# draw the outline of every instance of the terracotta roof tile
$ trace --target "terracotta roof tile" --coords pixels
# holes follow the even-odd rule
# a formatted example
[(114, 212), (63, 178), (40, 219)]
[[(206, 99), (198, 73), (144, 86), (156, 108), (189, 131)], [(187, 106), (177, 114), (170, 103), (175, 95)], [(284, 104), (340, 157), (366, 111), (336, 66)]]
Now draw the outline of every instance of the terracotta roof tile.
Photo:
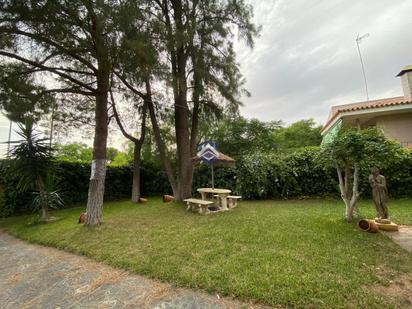
[(363, 110), (391, 106), (407, 104), (411, 104), (412, 102), (411, 100), (407, 100), (404, 96), (398, 97), (383, 99), (367, 101), (348, 104), (332, 106), (330, 114), (328, 120), (321, 130), (323, 132), (327, 126), (333, 122), (337, 117), (341, 113), (345, 112)]

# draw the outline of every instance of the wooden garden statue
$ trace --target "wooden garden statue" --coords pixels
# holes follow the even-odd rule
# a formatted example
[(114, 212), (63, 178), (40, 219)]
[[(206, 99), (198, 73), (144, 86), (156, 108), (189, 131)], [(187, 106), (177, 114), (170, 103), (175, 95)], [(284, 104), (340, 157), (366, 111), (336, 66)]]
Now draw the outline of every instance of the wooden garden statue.
[(371, 175), (369, 175), (369, 182), (371, 186), (372, 190), (373, 199), (378, 215), (379, 219), (388, 219), (388, 208), (387, 210), (388, 193), (386, 185), (386, 180), (384, 176), (380, 175), (380, 171), (376, 166), (371, 169)]

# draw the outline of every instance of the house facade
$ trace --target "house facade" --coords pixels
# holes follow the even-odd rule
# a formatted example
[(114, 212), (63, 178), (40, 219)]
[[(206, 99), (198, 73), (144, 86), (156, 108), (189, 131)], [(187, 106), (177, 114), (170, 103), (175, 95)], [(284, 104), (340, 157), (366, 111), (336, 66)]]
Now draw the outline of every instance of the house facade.
[(408, 147), (412, 147), (412, 65), (405, 67), (397, 76), (401, 78), (404, 96), (348, 104), (333, 106), (328, 119), (321, 131), (323, 138), (323, 143), (330, 142), (341, 128), (354, 127), (361, 128), (376, 127), (381, 129), (386, 137), (389, 139), (398, 141), (403, 146)]

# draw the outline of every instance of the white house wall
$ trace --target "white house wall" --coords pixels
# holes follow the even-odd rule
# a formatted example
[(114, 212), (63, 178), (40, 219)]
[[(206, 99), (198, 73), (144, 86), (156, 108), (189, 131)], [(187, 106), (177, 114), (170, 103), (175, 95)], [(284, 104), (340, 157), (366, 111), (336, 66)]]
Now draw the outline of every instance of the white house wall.
[(412, 146), (412, 113), (406, 113), (402, 114), (398, 114), (379, 116), (375, 118), (376, 126), (382, 129), (386, 137), (390, 139), (394, 139), (399, 141), (402, 145), (407, 146)]

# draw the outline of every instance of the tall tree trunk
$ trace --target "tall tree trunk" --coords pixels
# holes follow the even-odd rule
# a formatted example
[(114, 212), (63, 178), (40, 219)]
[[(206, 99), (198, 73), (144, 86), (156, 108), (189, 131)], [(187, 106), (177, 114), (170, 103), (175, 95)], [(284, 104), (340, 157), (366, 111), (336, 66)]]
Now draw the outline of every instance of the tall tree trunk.
[(101, 22), (96, 15), (90, 1), (87, 6), (92, 24), (92, 29), (91, 33), (95, 48), (97, 64), (97, 68), (96, 77), (97, 87), (95, 111), (95, 131), (93, 147), (93, 158), (92, 162), (87, 204), (85, 225), (89, 226), (100, 225), (103, 221), (103, 204), (105, 184), (107, 147), (108, 127), (108, 96), (110, 80), (111, 64), (109, 60), (109, 52), (106, 43), (106, 37), (103, 31)]
[(191, 158), (191, 149), (188, 124), (189, 120), (188, 110), (185, 96), (185, 92), (180, 94), (179, 98), (176, 103), (175, 112), (175, 127), (176, 133), (177, 155), (177, 165), (178, 187), (178, 195), (175, 196), (176, 200), (181, 201), (186, 198), (191, 196), (192, 179), (193, 177), (192, 170), (193, 164)]
[(87, 216), (85, 224), (88, 226), (98, 225), (102, 223), (103, 219), (103, 210), (102, 212), (104, 195), (106, 168), (106, 159), (108, 126), (107, 99), (107, 90), (99, 92), (96, 98), (96, 104), (95, 117), (96, 121), (95, 130), (94, 142), (93, 157), (89, 187), (87, 206)]
[(91, 172), (88, 195), (87, 208), (86, 210), (87, 214), (85, 225), (88, 226), (100, 225), (103, 221), (103, 204), (105, 184), (106, 168), (107, 143), (108, 131), (108, 98), (109, 86), (110, 66), (107, 55), (105, 52), (99, 59), (98, 63), (97, 84), (97, 88), (95, 112), (95, 131), (93, 149), (93, 159), (91, 167)]
[[(169, 12), (168, 1), (164, 2), (163, 10), (165, 14), (168, 34), (170, 42), (170, 51), (172, 81), (174, 98), (175, 128), (177, 152), (177, 194), (175, 194), (175, 199), (180, 202), (185, 198), (191, 196), (192, 174), (191, 147), (190, 143), (189, 122), (189, 111), (187, 103), (187, 89), (186, 70), (188, 53), (186, 49), (187, 31), (183, 14), (184, 10), (181, 0), (175, 0), (170, 2), (174, 12), (169, 16)], [(176, 29), (171, 26), (170, 16), (174, 19)]]
[[(177, 49), (177, 56), (176, 60), (177, 68), (174, 72), (175, 76), (175, 86), (177, 91), (175, 91), (175, 125), (177, 154), (177, 169), (178, 191), (178, 195), (175, 197), (177, 201), (181, 201), (186, 198), (191, 196), (193, 173), (192, 174), (193, 166), (191, 158), (191, 149), (189, 129), (189, 110), (187, 102), (187, 87), (186, 72), (187, 58), (183, 46), (179, 46)], [(177, 23), (178, 31), (181, 20), (181, 17), (177, 16)]]
[(134, 150), (133, 169), (133, 173), (132, 194), (132, 202), (137, 203), (140, 201), (141, 193), (141, 181), (140, 177), (141, 173), (140, 174), (141, 158), (141, 153), (142, 143), (138, 142), (134, 142)]

